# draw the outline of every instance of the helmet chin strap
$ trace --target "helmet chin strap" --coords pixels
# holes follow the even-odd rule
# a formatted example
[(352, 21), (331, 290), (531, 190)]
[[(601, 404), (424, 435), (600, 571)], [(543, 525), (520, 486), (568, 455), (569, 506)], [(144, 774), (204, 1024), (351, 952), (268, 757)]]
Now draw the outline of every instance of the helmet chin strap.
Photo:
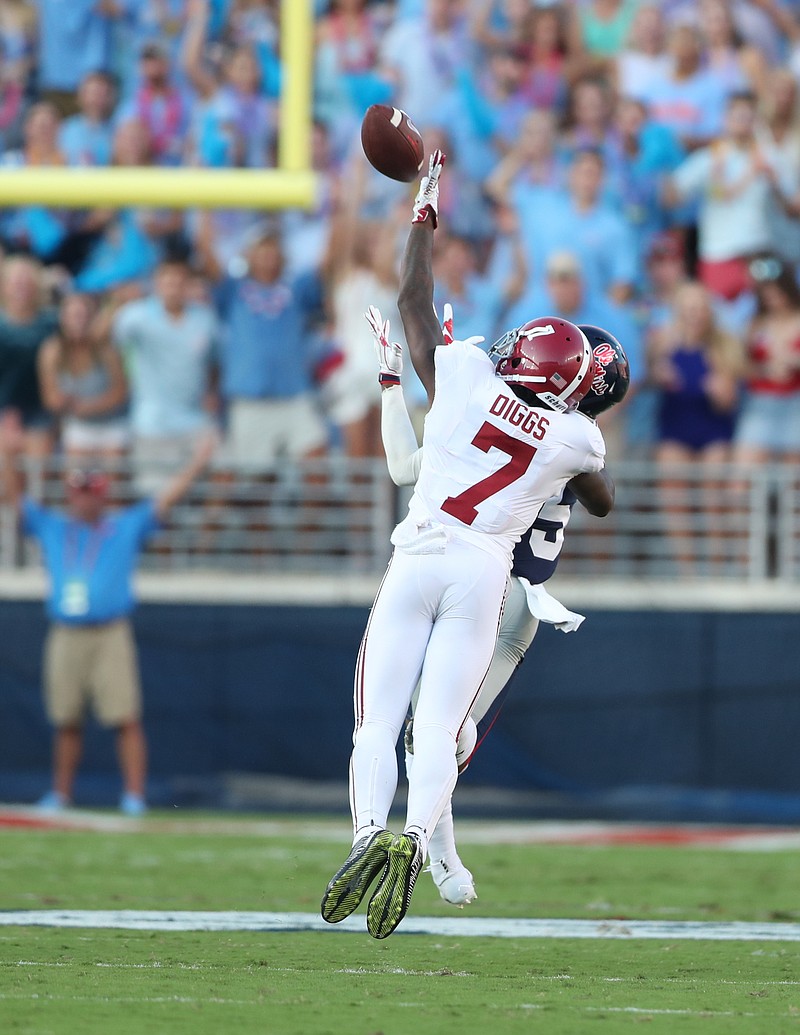
[(569, 407), (561, 398), (548, 391), (535, 393), (538, 399), (550, 406), (555, 410), (563, 413), (567, 411)]

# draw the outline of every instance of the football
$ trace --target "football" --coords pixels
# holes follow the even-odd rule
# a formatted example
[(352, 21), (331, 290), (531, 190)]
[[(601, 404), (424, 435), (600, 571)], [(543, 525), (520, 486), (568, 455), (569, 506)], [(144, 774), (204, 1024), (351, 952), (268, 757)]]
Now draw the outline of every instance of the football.
[(373, 104), (365, 113), (361, 127), (361, 139), (364, 152), (371, 165), (380, 173), (396, 181), (410, 182), (419, 174), (424, 158), (424, 145), (421, 135), (407, 114), (400, 109), (385, 104)]

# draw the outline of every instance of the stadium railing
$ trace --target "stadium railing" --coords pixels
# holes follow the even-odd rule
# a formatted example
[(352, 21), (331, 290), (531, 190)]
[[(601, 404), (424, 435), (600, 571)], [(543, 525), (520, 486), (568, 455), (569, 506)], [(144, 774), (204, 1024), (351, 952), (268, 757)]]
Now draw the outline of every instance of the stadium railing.
[[(579, 505), (573, 510), (558, 575), (583, 579), (612, 578), (670, 582), (683, 580), (792, 581), (800, 576), (800, 474), (789, 465), (756, 466), (745, 470), (728, 465), (657, 465), (633, 461), (615, 463), (616, 508), (605, 520), (592, 519)], [(352, 460), (338, 455), (303, 463), (281, 462), (271, 469), (251, 472), (215, 469), (199, 480), (143, 555), (142, 569), (153, 573), (192, 571), (339, 575), (379, 575), (389, 557), (391, 529), (404, 512), (409, 493), (399, 492), (390, 484), (383, 460)], [(40, 565), (37, 545), (21, 536), (9, 505), (0, 505), (0, 568), (29, 569)], [(27, 487), (33, 496), (54, 507), (64, 505), (62, 465), (56, 458), (43, 465), (27, 464)], [(137, 473), (126, 462), (111, 469), (111, 502), (123, 504), (139, 499)]]

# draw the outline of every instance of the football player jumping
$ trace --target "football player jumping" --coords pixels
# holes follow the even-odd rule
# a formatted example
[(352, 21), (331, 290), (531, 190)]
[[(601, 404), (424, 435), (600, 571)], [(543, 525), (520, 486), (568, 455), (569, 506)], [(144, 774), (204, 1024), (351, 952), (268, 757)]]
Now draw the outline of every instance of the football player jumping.
[[(546, 502), (535, 522), (515, 546), (509, 587), (492, 662), (472, 711), (459, 736), (456, 757), (460, 773), (467, 766), (479, 740), (484, 738), (496, 716), (499, 700), (534, 639), (540, 620), (552, 624), (565, 633), (578, 629), (584, 617), (568, 610), (545, 590), (543, 584), (554, 574), (563, 545), (564, 532), (578, 498), (568, 483), (562, 494)], [(390, 475), (396, 486), (415, 484), (420, 468), (422, 454), (407, 410), (401, 384), (403, 361), (401, 345), (389, 340), (389, 325), (373, 307), (367, 315), (374, 336), (382, 388), (382, 438)], [(578, 405), (578, 410), (593, 419), (624, 399), (630, 383), (629, 363), (622, 347), (613, 335), (594, 325), (580, 325), (593, 350), (594, 374), (589, 392)], [(463, 907), (477, 897), (472, 874), (461, 861), (456, 846), (453, 823), (452, 801), (448, 801), (429, 840), (430, 872), (443, 900)], [(408, 721), (405, 736), (407, 773), (413, 763), (413, 720)], [(453, 341), (452, 307), (446, 306), (443, 333), (445, 345)]]
[[(445, 343), (433, 306), (432, 245), (438, 214), (438, 184), (445, 156), (435, 150), (416, 198), (404, 255), (398, 303), (412, 363), (429, 396), (420, 470), (406, 516), (390, 537), (395, 549), (374, 602), (358, 655), (354, 693), (355, 727), (350, 766), (350, 799), (354, 836), (350, 855), (329, 882), (320, 905), (323, 919), (335, 924), (351, 914), (377, 879), (367, 907), (367, 930), (378, 940), (390, 936), (405, 915), (434, 829), (457, 781), (456, 745), (493, 657), (515, 544), (532, 525), (548, 500), (562, 494), (568, 482), (594, 513), (603, 516), (613, 507), (613, 484), (604, 470), (605, 445), (597, 425), (576, 409), (591, 387), (595, 365), (589, 341), (576, 325), (554, 316), (531, 320), (498, 343), (496, 364), (473, 341)], [(404, 829), (397, 835), (386, 828), (398, 781), (396, 746), (418, 681), (413, 752)]]

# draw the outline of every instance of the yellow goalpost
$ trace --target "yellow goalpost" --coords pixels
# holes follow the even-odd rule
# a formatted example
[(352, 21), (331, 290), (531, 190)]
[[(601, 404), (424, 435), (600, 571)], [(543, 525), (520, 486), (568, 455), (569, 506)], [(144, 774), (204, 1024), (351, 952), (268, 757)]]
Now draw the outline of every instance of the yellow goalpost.
[(246, 208), (251, 209), (312, 208), (316, 193), (316, 174), (311, 170), (312, 68), (313, 23), (312, 0), (282, 0), (280, 37), (282, 77), (279, 111), (278, 167), (274, 169), (231, 169), (131, 167), (89, 168), (0, 168), (0, 207), (35, 205), (70, 208), (152, 206), (175, 208)]

